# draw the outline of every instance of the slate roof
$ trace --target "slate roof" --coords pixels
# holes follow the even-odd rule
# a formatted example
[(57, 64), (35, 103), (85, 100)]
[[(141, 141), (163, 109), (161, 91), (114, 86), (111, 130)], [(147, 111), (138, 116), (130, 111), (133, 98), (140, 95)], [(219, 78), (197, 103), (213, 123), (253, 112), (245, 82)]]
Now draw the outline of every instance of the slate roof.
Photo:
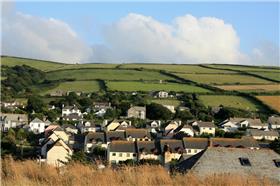
[(127, 152), (136, 153), (136, 147), (134, 142), (128, 141), (112, 141), (112, 142), (109, 146), (110, 152)]
[(267, 124), (266, 123), (262, 123), (260, 119), (250, 119), (252, 118), (246, 120), (248, 121), (250, 126), (267, 126)]
[(144, 111), (145, 112), (146, 111), (146, 107), (134, 106), (132, 107), (127, 111), (134, 111), (132, 110), (137, 111)]
[(160, 154), (160, 150), (156, 144), (155, 141), (137, 141), (137, 151), (138, 153), (142, 153), (144, 152), (148, 154), (158, 154), (156, 155)]
[(240, 139), (236, 138), (211, 138), (210, 141), (210, 146), (213, 147), (229, 147), (246, 148), (260, 148), (260, 147), (257, 141), (251, 137), (244, 137)]
[(114, 140), (125, 140), (125, 132), (123, 131), (107, 131), (106, 133), (105, 131), (106, 142), (110, 142)]
[(68, 119), (72, 120), (73, 119), (79, 120), (82, 119), (82, 115), (79, 116), (78, 113), (72, 113), (68, 115), (64, 115), (63, 117), (65, 120)]
[(193, 131), (194, 130), (192, 126), (185, 124), (186, 125), (181, 125), (174, 130), (174, 133), (179, 132), (181, 129), (186, 128), (187, 128)]
[(1, 120), (8, 120), (20, 122), (21, 119), (21, 122), (26, 122), (27, 124), (28, 120), (28, 115), (24, 114), (18, 114), (4, 113), (0, 113)]
[(173, 153), (183, 153), (185, 151), (182, 140), (168, 139), (164, 139), (160, 140), (161, 153), (162, 152), (164, 152), (168, 150)]
[(86, 134), (86, 141), (87, 139), (86, 143), (91, 143), (91, 141), (99, 141), (103, 143), (104, 143), (106, 142), (105, 137), (105, 133), (103, 132), (90, 132)]
[(73, 129), (77, 129), (74, 125), (68, 124), (63, 124), (61, 127), (64, 129), (69, 128)]
[(149, 132), (147, 131), (149, 130), (143, 129), (135, 129), (129, 128), (125, 130), (126, 138), (130, 137), (131, 136), (133, 138), (144, 138), (146, 137), (151, 138), (151, 136)]
[[(280, 168), (276, 167), (273, 160), (280, 159), (280, 155), (269, 149), (262, 149), (256, 150), (244, 148), (230, 148), (218, 147), (214, 148), (209, 147), (202, 155), (199, 159), (194, 165), (191, 169), (190, 173), (196, 174), (202, 178), (209, 175), (218, 174), (225, 174), (229, 173), (232, 174), (236, 174), (246, 176), (250, 176), (255, 175), (259, 177), (265, 177), (275, 179), (280, 181)], [(242, 166), (240, 162), (239, 158), (248, 158), (252, 166)]]
[(43, 121), (36, 117), (37, 118), (35, 118), (29, 123), (45, 123)]
[(187, 138), (183, 138), (183, 142), (185, 150), (186, 149), (206, 149), (208, 146), (208, 138), (195, 138), (189, 137)]
[(280, 125), (280, 117), (274, 116), (272, 116), (268, 118), (268, 123), (272, 124), (273, 125)]
[(199, 121), (198, 123), (197, 121), (197, 126), (200, 127), (206, 127), (211, 128), (215, 128), (215, 126), (213, 122), (203, 122)]
[(256, 129), (248, 129), (249, 134), (251, 134), (253, 136), (275, 136), (279, 137), (279, 133), (277, 131), (273, 130), (269, 131), (265, 131)]

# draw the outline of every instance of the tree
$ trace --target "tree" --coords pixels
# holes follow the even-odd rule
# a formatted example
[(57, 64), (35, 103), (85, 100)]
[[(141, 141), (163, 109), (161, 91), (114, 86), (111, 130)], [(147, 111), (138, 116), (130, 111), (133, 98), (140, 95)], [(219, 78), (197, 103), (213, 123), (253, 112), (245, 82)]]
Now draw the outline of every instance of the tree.
[(25, 131), (23, 131), (25, 130), (21, 128), (17, 131), (16, 138), (19, 140), (25, 140), (27, 136)]
[(78, 162), (84, 164), (88, 164), (90, 162), (87, 157), (85, 153), (82, 151), (77, 151), (79, 152), (75, 152), (72, 154), (70, 162), (72, 161), (74, 162)]
[(279, 154), (280, 154), (280, 139), (275, 139), (274, 141), (269, 144), (269, 147)]
[(181, 119), (182, 120), (186, 120), (184, 121), (189, 120), (194, 118), (194, 117), (190, 111), (186, 110), (183, 111), (177, 110), (175, 118)]
[(27, 106), (26, 108), (29, 113), (32, 113), (33, 111), (37, 113), (41, 113), (46, 109), (46, 105), (40, 97), (36, 96), (32, 95), (34, 96), (29, 97), (28, 99)]
[(163, 120), (167, 120), (172, 119), (173, 114), (172, 113), (172, 112), (165, 107), (159, 104), (153, 103), (152, 103), (148, 105), (147, 106), (146, 108), (147, 118), (154, 120), (163, 119)]

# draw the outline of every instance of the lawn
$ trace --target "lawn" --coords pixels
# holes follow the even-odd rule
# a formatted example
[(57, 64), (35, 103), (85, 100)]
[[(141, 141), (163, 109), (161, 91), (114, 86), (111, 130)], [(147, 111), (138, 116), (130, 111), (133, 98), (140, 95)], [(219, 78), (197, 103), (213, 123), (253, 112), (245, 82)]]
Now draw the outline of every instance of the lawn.
[(177, 73), (174, 75), (176, 75), (185, 79), (193, 81), (200, 83), (207, 84), (219, 85), (228, 84), (270, 84), (273, 82), (259, 78), (253, 77), (253, 76), (238, 74), (189, 74)]
[(158, 72), (145, 71), (131, 70), (121, 70), (115, 69), (117, 70), (109, 69), (77, 69), (75, 70), (64, 70), (60, 71), (50, 72), (47, 74), (47, 78), (51, 80), (55, 80), (69, 78), (73, 78), (77, 80), (103, 79), (104, 80), (163, 80), (172, 79), (171, 77), (164, 75), (163, 75)]
[(276, 109), (279, 113), (280, 111), (280, 96), (257, 96), (258, 100), (259, 99), (272, 108)]
[(235, 73), (231, 71), (219, 70), (205, 68), (197, 65), (187, 65), (169, 64), (123, 64), (125, 65), (121, 65), (120, 68), (139, 68), (150, 69), (161, 70), (165, 70), (171, 72), (190, 73)]
[(180, 105), (180, 101), (176, 99), (153, 99), (149, 100), (149, 102), (158, 103), (158, 104), (167, 105), (171, 105), (175, 107), (181, 106)]
[(246, 110), (256, 111), (256, 109), (260, 109), (258, 105), (257, 105), (251, 101), (245, 98), (240, 96), (214, 95), (202, 95), (198, 97), (206, 106), (210, 106), (213, 107), (222, 105), (228, 107), (238, 108)]
[(161, 90), (168, 91), (180, 91), (192, 93), (201, 93), (210, 92), (209, 90), (199, 87), (191, 85), (175, 83), (161, 83), (163, 84), (158, 83), (130, 81), (109, 81), (107, 82), (107, 86), (110, 90), (119, 91), (157, 91)]
[(56, 92), (54, 91), (61, 90), (66, 92), (68, 91), (72, 91), (89, 92), (95, 92), (100, 90), (100, 86), (98, 81), (74, 81), (70, 82), (65, 82), (61, 83), (55, 88), (47, 91), (42, 94), (50, 94), (52, 92)]
[(280, 84), (273, 84), (269, 85), (231, 85), (215, 86), (221, 89), (228, 90), (233, 90), (249, 92), (258, 92), (275, 91), (280, 91)]
[(256, 66), (249, 66), (233, 65), (225, 65), (219, 64), (216, 64), (212, 65), (206, 65), (208, 66), (218, 68), (224, 69), (228, 69), (244, 71), (249, 71), (247, 72), (254, 71), (258, 71), (265, 72), (263, 71), (270, 72), (276, 72), (280, 73), (280, 68), (276, 67), (272, 67)]
[(267, 78), (274, 80), (280, 81), (280, 71), (278, 72), (248, 72), (254, 74)]

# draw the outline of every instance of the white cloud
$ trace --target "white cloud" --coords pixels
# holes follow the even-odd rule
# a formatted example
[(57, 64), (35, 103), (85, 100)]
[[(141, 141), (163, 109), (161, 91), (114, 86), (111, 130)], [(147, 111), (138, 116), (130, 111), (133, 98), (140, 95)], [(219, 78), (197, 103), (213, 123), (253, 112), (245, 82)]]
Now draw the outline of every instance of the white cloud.
[[(92, 49), (81, 40), (77, 34), (73, 31), (69, 25), (62, 21), (52, 18), (41, 18), (14, 11), (9, 3), (3, 3), (3, 9), (4, 10), (2, 17), (2, 55), (8, 55), (17, 56), (50, 60), (69, 63), (74, 63), (88, 61), (92, 55)], [(5, 6), (8, 6), (9, 10), (5, 9)]]
[(107, 45), (113, 53), (113, 57), (128, 62), (165, 62), (188, 63), (214, 62), (217, 63), (238, 63), (240, 55), (239, 48), (239, 39), (232, 25), (225, 23), (220, 19), (209, 17), (196, 18), (191, 15), (187, 15), (175, 18), (172, 24), (169, 25), (158, 21), (150, 17), (137, 14), (130, 14), (104, 29), (104, 35)]

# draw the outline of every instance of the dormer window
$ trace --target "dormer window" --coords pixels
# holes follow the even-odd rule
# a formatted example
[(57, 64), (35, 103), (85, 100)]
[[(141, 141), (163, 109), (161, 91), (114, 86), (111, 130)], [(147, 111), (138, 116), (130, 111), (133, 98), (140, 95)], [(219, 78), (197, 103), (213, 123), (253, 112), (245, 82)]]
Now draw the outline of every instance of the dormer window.
[(275, 159), (273, 160), (274, 162), (276, 167), (280, 168), (280, 159)]
[(239, 160), (242, 166), (251, 166), (251, 164), (248, 158), (239, 158)]

